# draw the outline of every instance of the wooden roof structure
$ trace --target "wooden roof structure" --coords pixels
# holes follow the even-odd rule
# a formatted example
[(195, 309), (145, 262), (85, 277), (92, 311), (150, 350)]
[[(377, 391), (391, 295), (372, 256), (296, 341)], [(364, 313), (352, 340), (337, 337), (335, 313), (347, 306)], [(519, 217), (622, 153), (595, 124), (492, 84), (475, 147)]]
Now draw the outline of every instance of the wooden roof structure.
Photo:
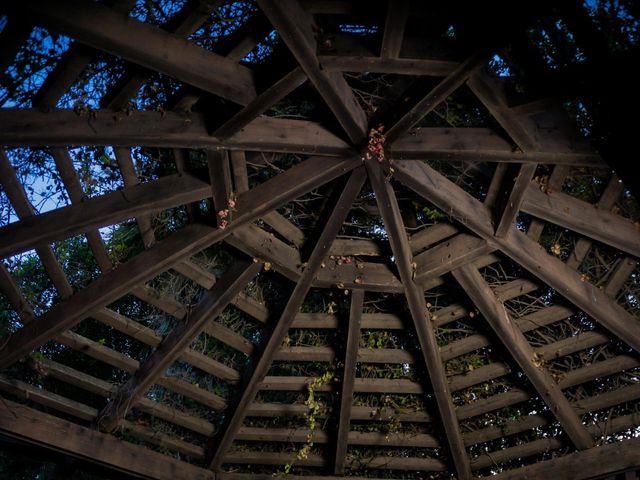
[[(561, 95), (532, 98), (537, 92), (495, 74), (488, 63), (507, 48), (530, 72), (539, 67), (526, 44), (527, 31), (539, 22), (561, 17), (590, 55), (598, 32), (574, 6), (500, 6), (512, 16), (508, 25), (478, 7), (462, 16), (460, 2), (426, 7), (415, 1), (365, 2), (298, 0), (257, 0), (249, 19), (218, 43), (201, 43), (192, 37), (228, 1), (190, 0), (160, 27), (129, 15), (133, 1), (25, 0), (7, 5), (7, 24), (0, 33), (4, 72), (36, 25), (74, 39), (27, 106), (0, 109), (0, 184), (18, 219), (0, 228), (0, 258), (35, 252), (60, 299), (35, 308), (5, 263), (0, 265), (0, 291), (22, 324), (0, 348), (0, 435), (143, 478), (240, 479), (279, 473), (289, 463), (300, 477), (341, 476), (447, 478), (597, 478), (640, 468), (639, 417), (640, 323), (637, 297), (640, 224), (619, 205), (634, 201), (624, 183), (589, 144), (563, 108)], [(38, 214), (9, 159), (12, 148), (44, 149), (51, 155), (71, 201), (68, 205)], [(59, 108), (59, 101), (96, 57), (105, 54), (121, 59), (124, 73), (100, 100), (99, 108)], [(119, 190), (88, 196), (69, 151), (83, 145), (112, 147), (123, 185)], [(67, 276), (52, 244), (83, 235), (102, 274), (86, 285), (74, 285)], [(145, 248), (115, 266), (99, 229), (135, 218)], [(36, 352), (44, 345), (55, 345), (118, 370), (120, 383)], [(172, 172), (141, 182), (132, 157), (132, 146), (168, 152)], [(181, 87), (158, 108), (135, 108), (131, 98), (158, 73)], [(122, 297), (135, 298), (174, 320), (172, 330), (161, 332), (117, 310)], [(83, 334), (77, 327), (90, 320), (147, 349), (138, 359)], [(169, 294), (158, 294), (155, 279), (165, 275), (180, 277), (200, 289), (197, 303), (185, 304)], [(216, 272), (197, 262), (198, 255), (217, 245), (227, 245), (234, 259)], [(180, 208), (187, 220), (156, 238), (151, 215)], [(453, 122), (441, 110), (456, 97), (484, 123)], [(294, 105), (313, 104), (304, 119), (274, 114), (274, 107), (289, 99)], [(253, 336), (219, 320), (229, 310), (255, 324)], [(258, 63), (241, 61), (266, 39), (278, 38)], [(261, 278), (269, 277), (291, 291), (254, 293)], [(320, 312), (302, 309), (307, 297), (336, 298)], [(294, 220), (291, 205), (313, 204), (305, 225)], [(187, 365), (210, 383), (180, 377), (177, 365)], [(220, 345), (218, 358), (203, 352), (202, 341)], [(206, 176), (194, 166), (194, 152), (204, 153)], [(303, 340), (312, 333), (330, 339), (318, 346)], [(576, 184), (578, 176), (587, 177), (590, 196)], [(48, 387), (66, 383), (69, 397)], [(170, 392), (174, 402), (166, 402), (158, 392)]]

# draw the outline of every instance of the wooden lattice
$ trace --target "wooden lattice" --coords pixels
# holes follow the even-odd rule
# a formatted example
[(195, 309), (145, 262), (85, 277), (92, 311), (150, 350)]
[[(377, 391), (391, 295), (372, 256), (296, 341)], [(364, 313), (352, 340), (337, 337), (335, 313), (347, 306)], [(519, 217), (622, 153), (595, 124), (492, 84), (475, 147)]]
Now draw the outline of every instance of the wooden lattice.
[[(215, 12), (233, 2), (193, 0), (159, 28), (129, 15), (134, 1), (24, 0), (8, 6), (0, 63), (4, 72), (36, 24), (75, 39), (27, 105), (0, 110), (0, 185), (18, 220), (0, 227), (0, 258), (11, 260), (27, 251), (36, 256), (60, 298), (43, 305), (33, 305), (6, 263), (0, 264), (0, 290), (21, 324), (0, 349), (1, 434), (130, 473), (155, 478), (243, 478), (293, 472), (297, 475), (458, 478), (498, 474), (499, 478), (594, 478), (640, 467), (638, 428), (640, 325), (637, 293), (640, 234), (638, 220), (620, 210), (620, 201), (634, 201), (619, 177), (583, 137), (557, 98), (527, 98), (511, 88), (522, 79), (498, 77), (488, 62), (509, 45), (512, 57), (535, 69), (522, 44), (526, 30), (555, 11), (544, 2), (512, 13), (507, 27), (488, 13), (460, 20), (456, 5), (426, 8), (407, 0), (382, 3), (258, 0), (241, 26), (211, 43), (199, 33), (224, 22)], [(70, 204), (38, 214), (10, 160), (14, 146), (51, 154)], [(124, 74), (100, 97), (98, 108), (57, 108), (91, 62), (112, 56), (122, 60)], [(72, 159), (74, 146), (112, 147), (123, 188), (90, 197)], [(101, 274), (84, 286), (70, 282), (52, 244), (83, 235)], [(135, 218), (142, 244), (138, 253), (115, 265), (99, 230)], [(169, 173), (142, 182), (131, 154), (134, 146), (161, 152)], [(151, 110), (135, 107), (137, 91), (160, 78), (180, 86)], [(130, 297), (168, 319), (166, 331), (117, 311), (121, 299)], [(83, 321), (101, 325), (124, 345), (138, 345), (139, 359), (81, 334)], [(55, 355), (74, 351), (110, 367), (110, 378), (67, 365)], [(155, 214), (182, 212), (167, 232), (154, 232)], [(274, 44), (257, 62), (241, 61), (267, 38)], [(583, 176), (599, 189), (590, 199), (574, 184)], [(322, 298), (323, 310), (308, 311), (309, 298)], [(207, 264), (216, 247), (228, 260)], [(457, 104), (477, 113), (471, 121), (462, 117)], [(581, 16), (575, 33), (592, 31)], [(577, 12), (565, 6), (558, 15)]]

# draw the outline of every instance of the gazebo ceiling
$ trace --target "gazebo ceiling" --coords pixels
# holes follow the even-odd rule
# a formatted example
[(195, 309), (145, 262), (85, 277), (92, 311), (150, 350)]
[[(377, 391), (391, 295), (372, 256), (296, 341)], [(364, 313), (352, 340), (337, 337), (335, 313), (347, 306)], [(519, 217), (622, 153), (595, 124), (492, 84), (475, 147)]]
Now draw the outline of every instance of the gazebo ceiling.
[[(0, 389), (7, 394), (0, 407), (0, 434), (127, 473), (152, 478), (244, 478), (245, 474), (400, 476), (465, 479), (499, 473), (499, 478), (591, 478), (640, 467), (637, 441), (640, 352), (637, 258), (640, 254), (639, 220), (620, 205), (637, 206), (629, 190), (582, 135), (559, 98), (538, 98), (526, 76), (498, 76), (496, 68), (540, 74), (527, 34), (560, 20), (575, 25), (576, 40), (591, 29), (588, 16), (566, 18), (575, 6), (500, 5), (511, 21), (460, 1), (435, 7), (409, 1), (371, 2), (260, 0), (256, 2), (188, 1), (155, 6), (169, 17), (166, 21), (140, 15), (147, 3), (25, 0), (8, 6), (0, 60), (3, 72), (13, 65), (35, 24), (73, 39), (33, 94), (11, 99), (0, 112), (0, 193), (15, 213), (0, 229), (0, 289), (15, 327), (0, 349)], [(49, 158), (65, 188), (69, 204), (37, 213), (15, 158), (28, 152)], [(95, 171), (78, 169), (77, 147), (96, 146), (117, 169), (120, 188), (93, 194), (86, 190)], [(98, 272), (91, 281), (76, 283), (57, 246), (75, 237), (88, 247)], [(27, 259), (38, 263), (57, 296), (36, 304), (16, 268)], [(105, 227), (119, 228), (135, 218), (141, 248), (117, 261)], [(81, 77), (98, 61), (108, 66), (101, 97), (69, 103), (79, 78), (94, 88), (100, 76)], [(111, 335), (97, 339), (96, 328)]]

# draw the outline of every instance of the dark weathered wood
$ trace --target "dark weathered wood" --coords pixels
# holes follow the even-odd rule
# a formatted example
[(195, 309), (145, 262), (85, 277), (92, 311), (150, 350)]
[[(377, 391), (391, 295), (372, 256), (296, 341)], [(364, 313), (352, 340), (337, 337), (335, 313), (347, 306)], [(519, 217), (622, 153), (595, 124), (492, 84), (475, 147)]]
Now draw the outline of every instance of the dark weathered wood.
[[(64, 185), (72, 202), (77, 204), (84, 200), (84, 192), (78, 175), (67, 150), (53, 148), (52, 154)], [(108, 255), (108, 253), (98, 229), (92, 229), (85, 234), (89, 245), (100, 269), (104, 272), (112, 269), (112, 263)]]
[(396, 177), (419, 194), (454, 216), (478, 235), (495, 243), (503, 252), (568, 299), (637, 351), (640, 351), (640, 322), (608, 297), (603, 291), (586, 281), (577, 272), (546, 252), (541, 246), (521, 232), (514, 229), (504, 238), (494, 237), (489, 214), (485, 206), (431, 168), (422, 163), (402, 161), (396, 161), (394, 165)]
[(494, 207), (495, 235), (498, 237), (504, 237), (508, 231), (512, 229), (516, 221), (517, 216), (520, 210), (525, 194), (537, 168), (537, 164), (531, 163), (518, 166), (510, 165), (505, 175), (501, 191)]
[(517, 469), (504, 472), (493, 477), (497, 480), (523, 480), (529, 478), (571, 478), (575, 480), (584, 480), (601, 476), (614, 474), (620, 471), (637, 468), (640, 463), (640, 440), (634, 439), (619, 443), (599, 446), (595, 448), (543, 461)]
[(383, 58), (371, 55), (367, 56), (360, 55), (356, 56), (344, 55), (319, 55), (318, 59), (324, 70), (342, 72), (369, 72), (406, 75), (446, 76), (455, 70), (459, 63), (454, 61), (434, 59), (402, 58)]
[(128, 410), (134, 406), (137, 400), (176, 359), (181, 356), (203, 329), (209, 320), (218, 316), (238, 293), (252, 280), (261, 268), (260, 264), (252, 262), (250, 264), (242, 263), (235, 263), (212, 288), (204, 294), (202, 298), (191, 313), (187, 317), (185, 322), (180, 324), (165, 337), (161, 344), (145, 361), (131, 378), (123, 385), (119, 389), (111, 401), (100, 413), (96, 421), (97, 426), (103, 431), (110, 432), (115, 429)]
[[(302, 261), (299, 251), (260, 228), (255, 226), (250, 226), (238, 230), (228, 237), (226, 241), (246, 254), (271, 263), (274, 270), (295, 282), (300, 278)], [(317, 287), (330, 288), (340, 285), (347, 289), (363, 289), (373, 291), (402, 292), (402, 287), (400, 281), (391, 269), (383, 264), (363, 262), (363, 268), (359, 269), (354, 263), (338, 265), (330, 259), (325, 259), (325, 267), (320, 270), (314, 280), (313, 285)]]
[(488, 57), (486, 53), (482, 52), (472, 56), (459, 65), (456, 69), (444, 79), (431, 91), (419, 101), (405, 114), (391, 126), (387, 126), (386, 138), (388, 142), (394, 142), (408, 131), (418, 122), (466, 81), (469, 76), (486, 61)]
[(637, 260), (630, 257), (626, 257), (621, 259), (619, 264), (611, 276), (605, 288), (605, 293), (613, 298), (619, 292), (627, 281), (632, 272), (634, 271), (637, 265)]
[(433, 277), (440, 276), (458, 267), (466, 264), (482, 256), (492, 252), (495, 248), (490, 245), (484, 240), (472, 235), (464, 234), (460, 234), (414, 257), (416, 268), (415, 280), (417, 284), (421, 285)]
[[(228, 153), (223, 150), (207, 150), (206, 154), (208, 166), (209, 176), (211, 184), (213, 205), (213, 210), (218, 213), (225, 210), (229, 210), (228, 204), (232, 191), (232, 183), (230, 163)], [(228, 222), (229, 218), (225, 219), (216, 214), (216, 219), (218, 226), (223, 221)]]
[(3, 435), (57, 451), (61, 451), (77, 458), (108, 467), (125, 474), (169, 480), (190, 479), (213, 480), (214, 476), (212, 472), (152, 451), (146, 448), (121, 441), (113, 437), (46, 414), (4, 399), (0, 408), (0, 429)]
[(73, 44), (56, 65), (53, 71), (47, 75), (45, 81), (34, 97), (33, 105), (43, 110), (49, 110), (54, 108), (60, 99), (71, 87), (76, 81), (84, 70), (97, 55), (96, 51), (84, 45), (78, 44)]
[(313, 38), (312, 25), (312, 20), (309, 14), (304, 11), (297, 0), (259, 0), (258, 4), (277, 30), (280, 36), (298, 62), (310, 81), (316, 88), (336, 117), (352, 141), (357, 144), (364, 140), (367, 133), (367, 116), (360, 106), (351, 89), (340, 73), (324, 71), (319, 64), (316, 54), (316, 43)]
[(398, 58), (401, 50), (405, 27), (409, 14), (410, 0), (402, 0), (400, 1), (390, 1), (388, 5), (382, 42), (380, 57), (384, 59), (393, 59)]
[(215, 450), (212, 455), (211, 468), (218, 469), (226, 461), (225, 456), (246, 414), (248, 408), (255, 396), (276, 352), (279, 348), (299, 309), (326, 254), (346, 217), (364, 182), (366, 176), (364, 169), (362, 167), (353, 171), (332, 212), (307, 262), (304, 271), (288, 301), (282, 314), (261, 351), (260, 357), (247, 368), (241, 387), (241, 394), (237, 402), (232, 403), (232, 409), (228, 413)]
[[(212, 12), (222, 1), (220, 0), (190, 0), (180, 12), (166, 24), (160, 27), (178, 36), (187, 37), (194, 32), (210, 17)], [(150, 79), (152, 72), (142, 69), (132, 70), (131, 73), (125, 75), (101, 100), (101, 105), (114, 110), (118, 110), (125, 109), (133, 97), (139, 92), (141, 87)]]
[[(560, 306), (551, 306), (520, 318), (514, 320), (514, 324), (524, 333), (557, 322), (575, 313), (571, 310)], [(441, 347), (441, 355), (444, 361), (446, 361), (484, 347), (488, 346), (492, 343), (489, 337), (479, 334), (474, 334), (453, 342)]]
[(353, 403), (353, 395), (357, 356), (360, 337), (360, 331), (364, 298), (364, 291), (360, 290), (354, 290), (350, 293), (352, 294), (349, 322), (344, 368), (340, 398), (340, 410), (337, 434), (334, 472), (337, 476), (343, 474), (349, 436), (351, 416), (351, 410)]
[(498, 301), (488, 285), (476, 268), (465, 266), (453, 271), (453, 275), (482, 314), (533, 385), (540, 396), (547, 404), (562, 426), (564, 430), (578, 449), (587, 449), (594, 445), (593, 440), (571, 408), (568, 401), (549, 373), (541, 366), (536, 365), (534, 350), (525, 337), (509, 316), (503, 304)]
[[(549, 163), (582, 166), (604, 166), (601, 158), (595, 153), (558, 151), (540, 151), (533, 153), (514, 151), (513, 146), (490, 129), (482, 128), (431, 128), (419, 128), (413, 134), (402, 137), (393, 143), (392, 150), (393, 158), (402, 159), (412, 159), (465, 160), (475, 162), (489, 161), (494, 162), (525, 163)], [(537, 138), (543, 138), (548, 133), (540, 131), (535, 133)]]
[(281, 100), (307, 80), (306, 74), (298, 66), (273, 85), (259, 95), (253, 100), (243, 109), (232, 117), (216, 130), (212, 135), (219, 139), (224, 140), (232, 136), (252, 121), (256, 117)]
[(465, 449), (450, 392), (448, 386), (434, 330), (428, 321), (426, 304), (423, 292), (413, 278), (413, 260), (408, 239), (403, 223), (395, 194), (390, 184), (386, 182), (380, 165), (370, 163), (366, 163), (369, 176), (390, 242), (415, 327), (437, 401), (438, 407), (445, 430), (458, 477), (462, 479), (471, 479), (468, 454)]
[(216, 229), (203, 225), (194, 224), (179, 231), (121, 266), (98, 279), (65, 302), (58, 304), (34, 322), (13, 334), (12, 341), (5, 344), (0, 352), (0, 366), (7, 366), (57, 334), (78, 323), (90, 313), (118, 299), (133, 287), (208, 246), (223, 239), (237, 229), (253, 221), (274, 208), (354, 168), (360, 162), (352, 159), (334, 162), (329, 166), (323, 165), (323, 158), (313, 157), (238, 197), (237, 216), (225, 229)]
[[(129, 148), (115, 147), (114, 151), (116, 159), (123, 181), (125, 187), (132, 187), (139, 184), (139, 182), (131, 156), (131, 151)], [(136, 220), (141, 236), (145, 248), (149, 248), (155, 241), (155, 236), (152, 225), (150, 215), (137, 215)]]
[[(100, 4), (81, 0), (67, 0), (54, 6), (47, 2), (36, 0), (21, 3), (19, 8), (23, 8), (38, 21), (53, 29), (71, 36), (81, 42), (169, 76), (240, 104), (246, 105), (256, 96), (252, 75), (249, 69), (223, 57), (208, 51), (192, 43), (147, 24), (126, 16)], [(95, 18), (100, 18), (102, 28), (94, 29)]]
[(100, 227), (111, 225), (135, 216), (165, 209), (206, 198), (210, 193), (210, 186), (194, 177), (187, 175), (172, 175), (155, 181), (92, 198), (35, 216), (30, 216), (0, 229), (0, 257), (6, 257), (18, 253)]
[(504, 85), (498, 78), (492, 77), (483, 71), (478, 71), (469, 77), (467, 84), (471, 90), (487, 108), (491, 114), (506, 131), (518, 147), (522, 152), (531, 152), (538, 149), (535, 138), (522, 123), (520, 118), (509, 109)]
[(606, 210), (577, 199), (561, 192), (554, 191), (543, 193), (534, 182), (528, 186), (522, 209), (526, 212), (537, 217), (583, 234), (593, 239), (615, 247), (634, 256), (640, 256), (640, 227), (632, 222)]
[(282, 119), (266, 117), (258, 117), (234, 136), (223, 142), (209, 135), (203, 114), (192, 112), (168, 112), (138, 111), (127, 114), (108, 110), (97, 110), (88, 115), (79, 115), (72, 110), (60, 110), (45, 112), (32, 109), (1, 109), (0, 114), (0, 144), (15, 146), (63, 146), (83, 144), (117, 146), (146, 146), (200, 148), (218, 148), (331, 155), (338, 156), (349, 154), (352, 150), (350, 145), (317, 123), (301, 120)]
[[(20, 220), (34, 218), (35, 216), (35, 210), (29, 201), (24, 188), (17, 177), (15, 169), (10, 164), (3, 149), (0, 147), (0, 183)], [(50, 245), (37, 246), (35, 250), (46, 272), (62, 299), (69, 297), (73, 294), (73, 289), (55, 255)]]

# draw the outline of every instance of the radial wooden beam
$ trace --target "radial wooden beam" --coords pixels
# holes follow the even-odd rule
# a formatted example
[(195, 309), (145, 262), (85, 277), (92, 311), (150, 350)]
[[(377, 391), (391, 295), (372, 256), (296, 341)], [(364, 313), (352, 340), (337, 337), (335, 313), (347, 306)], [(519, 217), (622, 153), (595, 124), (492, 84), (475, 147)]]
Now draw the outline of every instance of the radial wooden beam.
[(396, 178), (420, 195), (454, 217), (480, 236), (493, 243), (504, 253), (550, 286), (634, 349), (640, 352), (640, 322), (610, 298), (604, 292), (582, 278), (580, 274), (557, 258), (549, 254), (536, 242), (523, 233), (514, 228), (503, 238), (494, 237), (489, 210), (480, 202), (424, 163), (401, 161), (395, 161), (394, 166)]
[(5, 257), (89, 231), (97, 228), (114, 224), (133, 217), (200, 200), (210, 195), (210, 185), (190, 175), (171, 175), (152, 182), (124, 189), (97, 197), (90, 198), (80, 203), (74, 203), (58, 209), (28, 217), (0, 228), (0, 257)]
[[(185, 40), (148, 24), (143, 23), (100, 4), (84, 0), (64, 0), (53, 5), (49, 2), (38, 0), (30, 0), (19, 4), (16, 8), (23, 9), (37, 21), (52, 29), (70, 36), (85, 44), (162, 73), (181, 81), (246, 106), (255, 97), (255, 89), (251, 71), (247, 68)], [(95, 21), (100, 18), (101, 28), (95, 29)]]
[(583, 450), (594, 446), (594, 441), (583, 425), (559, 387), (543, 366), (535, 364), (536, 354), (524, 335), (509, 316), (503, 304), (498, 301), (493, 292), (476, 268), (467, 265), (452, 271), (453, 275), (486, 320), (523, 371), (538, 393), (561, 424), (566, 434), (577, 448)]
[[(555, 150), (548, 150), (531, 153), (514, 151), (512, 144), (488, 128), (447, 128), (425, 127), (416, 130), (414, 134), (404, 136), (395, 141), (391, 147), (394, 158), (404, 159), (464, 160), (472, 162), (544, 163), (583, 166), (605, 166), (600, 156), (592, 152)], [(536, 138), (542, 138), (548, 135), (545, 131), (536, 131)]]
[(216, 476), (211, 472), (153, 451), (147, 448), (122, 441), (113, 437), (33, 409), (3, 398), (0, 407), (0, 432), (5, 436), (69, 455), (93, 463), (107, 467), (123, 474), (166, 480), (213, 480)]
[(316, 54), (316, 42), (313, 36), (311, 15), (304, 11), (297, 0), (258, 0), (258, 4), (277, 30), (279, 35), (287, 46), (311, 82), (316, 88), (343, 127), (352, 142), (358, 144), (363, 141), (367, 133), (367, 117), (341, 73), (324, 71), (319, 63)]
[(386, 136), (387, 142), (391, 143), (398, 139), (402, 136), (464, 83), (467, 79), (474, 71), (482, 66), (489, 58), (486, 52), (481, 52), (473, 55), (462, 63), (450, 74), (444, 79), (431, 91), (414, 105), (398, 120), (392, 125), (387, 125), (387, 131)]
[(364, 298), (364, 290), (352, 290), (351, 295), (351, 302), (344, 368), (340, 398), (340, 408), (336, 444), (334, 472), (337, 475), (343, 475), (345, 466), (345, 462), (350, 429), (351, 411), (353, 404), (354, 382), (356, 371), (356, 366), (360, 336), (360, 331)]
[[(196, 31), (205, 22), (210, 18), (212, 13), (218, 5), (222, 3), (222, 0), (189, 0), (182, 10), (165, 24), (161, 28), (177, 36), (183, 37), (187, 37)], [(139, 92), (141, 87), (151, 78), (152, 72), (139, 68), (131, 72), (127, 72), (123, 77), (112, 89), (108, 90), (106, 94), (101, 100), (101, 105), (114, 110), (120, 110), (125, 108), (133, 97)]]
[(95, 422), (99, 429), (107, 433), (113, 431), (124, 417), (129, 409), (134, 407), (138, 400), (166, 369), (177, 360), (200, 334), (211, 319), (215, 319), (255, 276), (261, 268), (261, 264), (253, 262), (236, 262), (211, 289), (207, 291), (185, 320), (172, 330), (163, 340), (161, 344), (146, 360), (129, 380), (119, 388), (116, 394), (100, 413)]
[(211, 456), (211, 468), (218, 470), (225, 461), (225, 456), (233, 441), (238, 430), (241, 426), (248, 409), (259, 389), (260, 385), (268, 370), (306, 296), (314, 278), (330, 247), (348, 214), (353, 203), (360, 191), (366, 177), (365, 170), (361, 167), (353, 171), (322, 231), (314, 248), (307, 262), (303, 273), (296, 285), (278, 321), (261, 351), (259, 356), (248, 366), (243, 379), (238, 400), (231, 404), (215, 448)]
[(255, 220), (275, 208), (335, 178), (359, 165), (360, 159), (351, 159), (334, 162), (329, 166), (325, 165), (321, 157), (313, 157), (238, 197), (236, 218), (224, 229), (217, 229), (204, 225), (194, 224), (180, 230), (124, 264), (102, 276), (67, 300), (57, 304), (35, 321), (14, 333), (0, 351), (0, 369), (18, 360), (35, 348), (81, 321), (91, 312), (105, 306), (126, 294), (132, 287), (149, 279), (180, 261), (226, 237), (235, 230)]
[(301, 85), (306, 82), (307, 77), (300, 67), (296, 67), (270, 87), (260, 94), (243, 109), (234, 115), (222, 125), (216, 129), (212, 136), (224, 140), (232, 136), (247, 125), (259, 115), (267, 110)]
[(234, 136), (223, 142), (209, 135), (203, 114), (192, 112), (169, 112), (137, 111), (127, 114), (114, 112), (110, 110), (96, 110), (89, 116), (79, 115), (72, 110), (60, 110), (45, 112), (32, 109), (0, 109), (0, 144), (11, 146), (56, 146), (83, 145), (180, 147), (189, 148), (218, 148), (342, 156), (354, 153), (350, 145), (317, 123), (301, 120), (282, 119), (266, 117), (258, 117)]
[(397, 200), (391, 185), (385, 180), (383, 171), (377, 163), (368, 162), (366, 165), (369, 176), (390, 242), (419, 341), (444, 427), (458, 478), (467, 479), (472, 478), (469, 459), (465, 448), (440, 353), (434, 330), (429, 319), (423, 291), (414, 280), (414, 265), (407, 234), (404, 228)]
[(387, 11), (383, 36), (380, 56), (385, 59), (397, 59), (400, 53), (406, 24), (409, 15), (410, 7), (410, 0), (401, 0), (399, 1), (389, 1)]

